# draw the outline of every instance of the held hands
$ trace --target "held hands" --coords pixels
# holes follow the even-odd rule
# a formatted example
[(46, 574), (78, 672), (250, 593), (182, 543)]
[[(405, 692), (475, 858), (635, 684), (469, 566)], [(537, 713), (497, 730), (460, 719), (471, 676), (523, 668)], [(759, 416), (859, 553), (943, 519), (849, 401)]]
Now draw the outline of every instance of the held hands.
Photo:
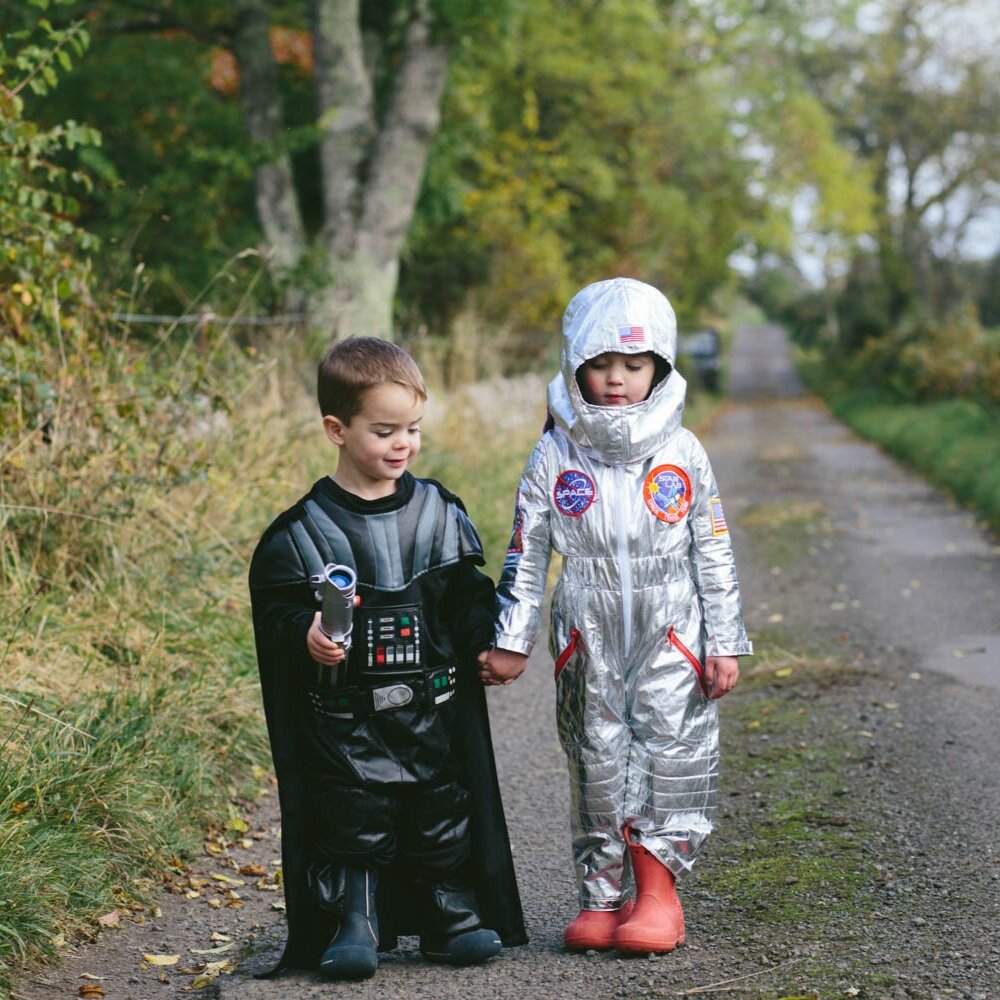
[(342, 662), (346, 655), (343, 644), (333, 641), (323, 633), (319, 626), (321, 613), (317, 610), (306, 637), (307, 650), (314, 661), (323, 665), (332, 666)]
[(494, 648), (480, 653), (477, 659), (480, 667), (480, 677), (483, 683), (488, 686), (507, 685), (521, 675), (525, 668), (527, 660), (527, 655), (499, 648)]
[(706, 658), (704, 669), (704, 680), (705, 688), (709, 698), (716, 699), (720, 698), (732, 690), (739, 679), (739, 671), (738, 658), (733, 656), (710, 656)]

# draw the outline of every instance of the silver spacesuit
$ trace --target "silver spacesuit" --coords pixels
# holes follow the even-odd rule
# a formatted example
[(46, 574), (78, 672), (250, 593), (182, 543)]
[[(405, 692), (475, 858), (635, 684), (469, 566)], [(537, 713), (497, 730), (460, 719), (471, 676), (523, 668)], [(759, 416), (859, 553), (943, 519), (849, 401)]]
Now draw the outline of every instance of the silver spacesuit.
[[(619, 278), (587, 286), (573, 298), (564, 315), (561, 372), (548, 386), (548, 404), (554, 426), (543, 435), (528, 460), (517, 494), (514, 528), (498, 591), (499, 617), (496, 646), (529, 654), (538, 627), (551, 551), (562, 555), (562, 573), (553, 595), (550, 639), (557, 689), (557, 728), (570, 765), (573, 845), (583, 910), (618, 909), (623, 900), (624, 828), (677, 876), (690, 868), (712, 826), (718, 775), (719, 750), (717, 705), (705, 692), (701, 671), (706, 657), (752, 653), (743, 622), (732, 548), (713, 472), (703, 446), (681, 423), (687, 382), (674, 369), (677, 324), (670, 304), (659, 291), (639, 281)], [(615, 408), (586, 403), (576, 379), (582, 363), (605, 352), (655, 354), (669, 372), (642, 402)]]

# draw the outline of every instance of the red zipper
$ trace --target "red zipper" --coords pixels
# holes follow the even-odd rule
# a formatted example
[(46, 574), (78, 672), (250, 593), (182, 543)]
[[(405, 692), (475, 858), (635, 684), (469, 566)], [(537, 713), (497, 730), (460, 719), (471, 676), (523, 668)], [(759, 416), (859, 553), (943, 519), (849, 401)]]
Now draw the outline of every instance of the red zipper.
[(695, 671), (698, 678), (699, 684), (704, 694), (708, 695), (705, 685), (703, 671), (703, 665), (699, 660), (678, 637), (672, 624), (667, 630), (666, 641), (680, 652), (689, 662)]
[(570, 635), (570, 640), (568, 644), (560, 653), (555, 662), (554, 673), (554, 679), (557, 680), (566, 664), (576, 650), (580, 637), (579, 629), (573, 628)]

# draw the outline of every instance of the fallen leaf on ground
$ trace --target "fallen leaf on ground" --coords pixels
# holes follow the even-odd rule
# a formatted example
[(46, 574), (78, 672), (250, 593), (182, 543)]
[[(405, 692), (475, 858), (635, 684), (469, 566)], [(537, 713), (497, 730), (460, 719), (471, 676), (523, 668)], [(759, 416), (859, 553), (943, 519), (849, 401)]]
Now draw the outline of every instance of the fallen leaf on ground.
[(99, 984), (93, 983), (87, 983), (80, 986), (78, 990), (78, 996), (82, 998), (100, 998), (106, 995), (104, 990)]
[(148, 964), (156, 966), (170, 966), (178, 963), (180, 959), (180, 955), (152, 954), (144, 954), (143, 957)]
[(211, 877), (213, 880), (239, 886), (243, 886), (246, 885), (245, 881), (237, 879), (221, 874), (217, 874), (213, 873)]
[(120, 926), (120, 915), (118, 909), (102, 916), (97, 919), (97, 923), (102, 926), (109, 927), (116, 927)]
[(213, 984), (218, 977), (220, 973), (231, 971), (223, 966), (227, 963), (217, 963), (224, 968), (216, 968), (210, 965), (186, 986), (181, 988), (184, 991), (194, 991), (202, 989)]

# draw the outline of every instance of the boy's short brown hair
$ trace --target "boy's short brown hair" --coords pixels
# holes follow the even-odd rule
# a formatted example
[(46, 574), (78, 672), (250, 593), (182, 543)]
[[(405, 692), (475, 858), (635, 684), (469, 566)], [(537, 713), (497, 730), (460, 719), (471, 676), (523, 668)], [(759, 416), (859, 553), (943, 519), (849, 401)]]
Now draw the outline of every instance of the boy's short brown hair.
[(410, 355), (397, 345), (379, 338), (354, 336), (334, 343), (327, 349), (318, 367), (317, 392), (321, 415), (333, 415), (346, 424), (361, 410), (365, 390), (391, 381), (411, 390), (418, 399), (427, 400), (427, 391), (423, 378), (416, 363)]

